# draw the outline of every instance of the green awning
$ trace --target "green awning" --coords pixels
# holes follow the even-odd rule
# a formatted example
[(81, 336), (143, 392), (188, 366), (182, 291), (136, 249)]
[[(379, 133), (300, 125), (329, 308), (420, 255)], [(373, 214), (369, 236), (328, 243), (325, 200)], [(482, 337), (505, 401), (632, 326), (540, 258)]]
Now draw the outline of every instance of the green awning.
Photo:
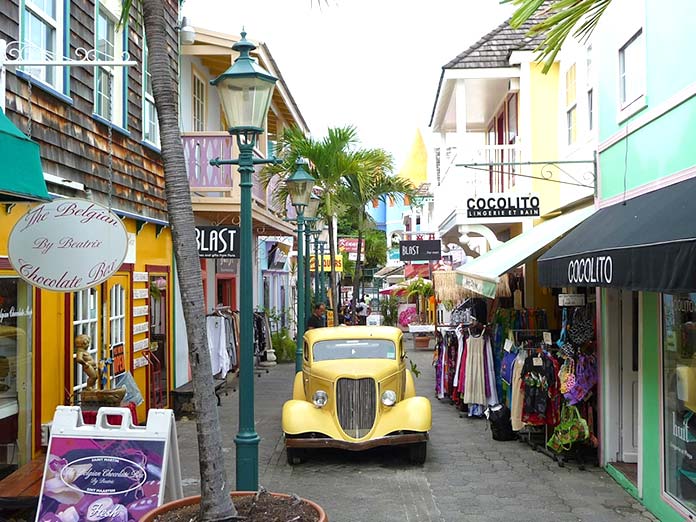
[(19, 130), (0, 109), (0, 202), (17, 202), (43, 200), (47, 201), (51, 199), (48, 193), (42, 170), (39, 146)]
[(488, 298), (495, 298), (497, 286), (501, 276), (512, 269), (523, 264), (537, 255), (545, 248), (586, 219), (595, 212), (594, 206), (590, 206), (552, 218), (513, 238), (457, 269), (457, 284)]

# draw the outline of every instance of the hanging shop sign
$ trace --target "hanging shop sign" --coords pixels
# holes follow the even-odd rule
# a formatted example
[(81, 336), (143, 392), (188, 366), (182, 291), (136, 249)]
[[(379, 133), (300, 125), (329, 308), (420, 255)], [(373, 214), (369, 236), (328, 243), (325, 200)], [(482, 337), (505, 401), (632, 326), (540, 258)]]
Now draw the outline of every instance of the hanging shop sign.
[(585, 294), (559, 294), (558, 297), (559, 307), (580, 307), (585, 306)]
[(539, 197), (530, 195), (524, 196), (512, 196), (508, 194), (497, 193), (493, 193), (485, 196), (468, 198), (466, 202), (467, 214), (468, 218), (518, 217), (532, 217), (540, 215), (540, 204)]
[[(331, 271), (331, 255), (325, 255), (323, 256), (319, 256), (323, 261), (323, 267), (325, 272)], [(335, 257), (334, 268), (334, 272), (343, 272), (343, 259), (340, 255)], [(309, 268), (310, 272), (316, 272), (316, 258), (312, 255), (309, 259)]]
[[(342, 253), (357, 254), (358, 248), (358, 238), (343, 237), (345, 238), (338, 238), (338, 250)], [(361, 241), (361, 252), (365, 252), (365, 241), (363, 238)]]
[(106, 280), (121, 267), (127, 254), (128, 244), (127, 232), (120, 218), (102, 206), (86, 200), (74, 199), (61, 199), (31, 208), (14, 226), (8, 240), (8, 257), (13, 267), (23, 279), (32, 285), (48, 290), (63, 292), (79, 291), (99, 284)]
[(239, 227), (233, 226), (196, 226), (196, 239), (199, 256), (205, 258), (239, 258)]
[(441, 258), (441, 240), (419, 240), (415, 241), (405, 240), (399, 243), (400, 261), (439, 261)]

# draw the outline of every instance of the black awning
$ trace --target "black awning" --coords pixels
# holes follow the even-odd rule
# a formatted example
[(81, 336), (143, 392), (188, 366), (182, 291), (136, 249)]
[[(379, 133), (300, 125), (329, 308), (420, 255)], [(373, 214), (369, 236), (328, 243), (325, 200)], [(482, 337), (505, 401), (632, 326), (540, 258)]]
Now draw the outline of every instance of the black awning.
[(599, 286), (671, 293), (696, 291), (696, 177), (600, 210), (588, 218), (539, 258), (538, 273), (540, 285), (550, 287), (577, 286)]

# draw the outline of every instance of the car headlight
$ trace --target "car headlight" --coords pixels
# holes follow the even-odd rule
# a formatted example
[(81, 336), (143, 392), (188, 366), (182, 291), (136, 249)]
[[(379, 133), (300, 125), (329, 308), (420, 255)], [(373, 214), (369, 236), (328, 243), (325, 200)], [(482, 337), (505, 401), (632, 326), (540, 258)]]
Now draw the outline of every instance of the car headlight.
[(328, 401), (328, 394), (322, 390), (318, 390), (313, 394), (312, 401), (316, 408), (322, 408)]
[(382, 403), (386, 406), (392, 406), (396, 403), (397, 399), (397, 396), (395, 392), (391, 390), (386, 390), (382, 395), (382, 399), (381, 397)]

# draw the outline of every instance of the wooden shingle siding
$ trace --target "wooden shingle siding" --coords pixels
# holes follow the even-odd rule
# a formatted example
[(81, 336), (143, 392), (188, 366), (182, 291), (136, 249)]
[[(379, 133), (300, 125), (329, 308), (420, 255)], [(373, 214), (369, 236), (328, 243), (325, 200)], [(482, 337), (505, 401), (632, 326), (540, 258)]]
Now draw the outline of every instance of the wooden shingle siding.
[[(111, 149), (113, 166), (111, 203), (113, 207), (162, 220), (167, 220), (163, 168), (159, 152), (142, 144), (142, 87), (143, 29), (137, 0), (133, 7), (128, 27), (130, 59), (138, 63), (126, 69), (128, 91), (126, 99), (127, 115), (124, 126), (127, 134), (119, 129), (113, 128), (111, 144), (108, 137), (108, 126), (93, 118), (95, 70), (90, 67), (71, 67), (66, 95), (72, 99), (72, 104), (36, 85), (31, 86), (31, 104), (27, 79), (17, 76), (12, 68), (8, 69), (6, 99), (7, 115), (25, 134), (31, 112), (31, 136), (40, 146), (44, 172), (83, 184), (90, 190), (95, 201), (104, 203), (108, 201), (110, 153)], [(93, 49), (95, 44), (94, 27), (95, 2), (74, 0), (70, 6), (70, 58), (76, 58), (76, 48)], [(17, 40), (19, 33), (19, 0), (0, 0), (0, 36), (8, 41)], [(172, 75), (176, 80), (178, 72), (178, 34), (176, 28), (178, 13), (177, 0), (167, 0), (169, 28), (169, 49)], [(63, 193), (64, 189), (51, 185), (50, 190)], [(64, 195), (75, 196), (68, 189)]]

